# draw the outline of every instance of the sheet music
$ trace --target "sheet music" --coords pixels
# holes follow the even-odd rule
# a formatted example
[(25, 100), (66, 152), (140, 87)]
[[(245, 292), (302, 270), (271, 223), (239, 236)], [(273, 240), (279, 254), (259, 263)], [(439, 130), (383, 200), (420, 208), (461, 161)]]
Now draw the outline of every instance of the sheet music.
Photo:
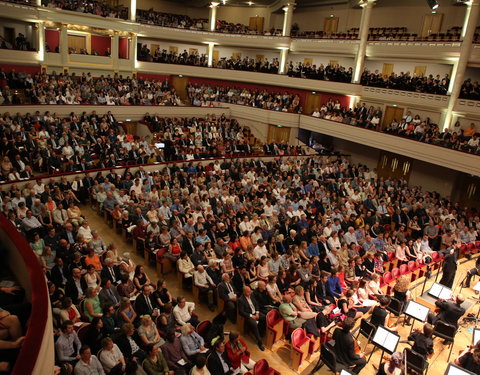
[(352, 375), (354, 374), (346, 370), (342, 369), (340, 373), (340, 375)]
[(460, 367), (454, 364), (449, 364), (449, 365), (445, 373), (445, 375), (475, 375), (475, 374)]
[(442, 289), (442, 285), (437, 283), (434, 283), (428, 293), (433, 296), (437, 297), (437, 299), (440, 294)]
[(475, 346), (480, 339), (480, 329), (476, 328), (473, 331), (473, 340), (472, 345)]
[(373, 338), (373, 342), (377, 344), (383, 349), (391, 353), (395, 352), (400, 337), (381, 326), (378, 326), (375, 334)]
[(447, 288), (443, 288), (439, 296), (440, 299), (450, 299), (452, 295), (452, 291), (451, 290)]
[(424, 322), (427, 318), (427, 316), (430, 310), (428, 307), (418, 303), (414, 301), (409, 301), (405, 310), (405, 314), (406, 314), (412, 317), (417, 320)]

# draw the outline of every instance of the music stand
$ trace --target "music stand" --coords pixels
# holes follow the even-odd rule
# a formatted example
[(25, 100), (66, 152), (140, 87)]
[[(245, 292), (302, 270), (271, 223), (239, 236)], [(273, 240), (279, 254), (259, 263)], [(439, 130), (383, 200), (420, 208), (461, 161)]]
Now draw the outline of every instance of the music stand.
[(472, 340), (472, 346), (475, 346), (480, 339), (480, 330), (479, 328), (475, 328), (473, 329)]
[(413, 323), (412, 323), (409, 336), (410, 335), (413, 329), (416, 320), (423, 323), (427, 320), (428, 314), (430, 310), (428, 307), (414, 301), (410, 300), (407, 304), (407, 305), (404, 311), (404, 314), (414, 319)]
[(428, 292), (428, 294), (438, 299), (444, 299), (446, 300), (451, 298), (452, 294), (452, 290), (449, 288), (441, 284), (435, 282), (432, 286)]
[(452, 363), (450, 363), (445, 372), (444, 375), (475, 375), (474, 373)]
[(381, 349), (382, 353), (380, 359), (379, 368), (382, 362), (384, 353), (385, 352), (392, 354), (395, 352), (397, 347), (400, 340), (400, 336), (393, 332), (382, 326), (378, 326), (374, 335), (372, 339), (373, 344)]

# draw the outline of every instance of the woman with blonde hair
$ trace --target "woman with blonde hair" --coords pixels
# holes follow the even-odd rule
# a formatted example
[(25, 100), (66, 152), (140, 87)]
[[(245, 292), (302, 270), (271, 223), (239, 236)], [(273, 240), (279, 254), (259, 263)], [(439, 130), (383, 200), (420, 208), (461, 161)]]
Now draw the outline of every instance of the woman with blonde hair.
[(163, 345), (165, 342), (161, 337), (150, 315), (141, 315), (140, 318), (141, 324), (138, 330), (138, 334), (142, 342), (146, 346), (152, 344), (159, 346)]
[[(397, 280), (394, 286), (393, 290), (394, 294), (393, 297), (398, 300), (403, 304), (403, 308), (405, 308), (407, 304), (407, 303), (411, 298), (411, 292), (408, 290), (410, 285), (410, 280), (409, 276), (405, 275), (401, 275)], [(410, 326), (410, 318), (407, 318), (406, 324)]]
[(309, 319), (317, 317), (317, 313), (313, 311), (311, 307), (307, 302), (305, 298), (305, 291), (303, 287), (299, 285), (295, 287), (295, 296), (294, 296), (292, 301), (295, 306), (298, 310), (299, 312), (299, 316), (303, 319)]

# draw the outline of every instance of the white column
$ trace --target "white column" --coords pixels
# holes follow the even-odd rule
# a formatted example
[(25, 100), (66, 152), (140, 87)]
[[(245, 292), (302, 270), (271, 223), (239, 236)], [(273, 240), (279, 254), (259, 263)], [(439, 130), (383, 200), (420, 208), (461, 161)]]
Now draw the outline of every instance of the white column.
[(44, 22), (38, 22), (37, 25), (36, 41), (39, 59), (39, 61), (44, 61), (45, 55), (45, 26)]
[(282, 36), (290, 36), (291, 29), (293, 16), (293, 11), (295, 3), (288, 3), (282, 8), (284, 11), (284, 19), (282, 32)]
[(366, 49), (368, 41), (369, 28), (372, 9), (374, 4), (376, 0), (366, 0), (362, 5), (362, 11), (359, 34), (360, 41), (354, 64), (354, 70), (353, 83), (359, 83), (362, 73), (364, 69), (364, 65), (366, 53)]
[(61, 60), (64, 67), (68, 64), (68, 38), (67, 27), (66, 23), (61, 25), (60, 34), (59, 47), (61, 58)]
[(136, 17), (137, 1), (135, 0), (130, 0), (129, 13), (129, 20), (132, 21), (136, 21)]
[(35, 1), (36, 5), (40, 7), (42, 5), (42, 1), (41, 0), (37, 0)]
[(475, 30), (480, 10), (480, 0), (473, 0), (467, 4), (466, 17), (462, 31), (463, 38), (460, 51), (460, 55), (457, 62), (454, 65), (448, 91), (450, 98), (443, 125), (446, 127), (450, 127), (453, 113), (453, 109), (460, 93), (461, 88), (463, 81), (463, 79), (471, 52)]
[(129, 56), (130, 64), (132, 71), (136, 71), (137, 65), (137, 34), (132, 34), (130, 41)]
[(212, 67), (213, 65), (213, 55), (215, 43), (209, 41), (208, 46), (207, 58), (208, 57), (207, 63), (208, 67)]
[(217, 10), (219, 3), (220, 2), (212, 1), (209, 7), (210, 7), (209, 16), (209, 31), (215, 31), (216, 27), (216, 18)]
[(279, 63), (279, 67), (278, 74), (286, 74), (287, 72), (287, 67), (288, 51), (288, 47), (287, 49), (286, 47), (281, 49), (280, 54)]
[(117, 31), (113, 31), (115, 32), (111, 38), (111, 54), (113, 69), (118, 71), (119, 67), (119, 35)]

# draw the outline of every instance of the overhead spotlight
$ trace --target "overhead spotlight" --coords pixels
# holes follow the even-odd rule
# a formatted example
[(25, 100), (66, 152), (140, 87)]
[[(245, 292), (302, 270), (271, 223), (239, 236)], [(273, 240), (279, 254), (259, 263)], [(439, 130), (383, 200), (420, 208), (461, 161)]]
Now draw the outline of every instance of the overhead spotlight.
[(437, 9), (439, 6), (438, 1), (436, 0), (427, 0), (427, 2), (430, 8), (433, 10)]

